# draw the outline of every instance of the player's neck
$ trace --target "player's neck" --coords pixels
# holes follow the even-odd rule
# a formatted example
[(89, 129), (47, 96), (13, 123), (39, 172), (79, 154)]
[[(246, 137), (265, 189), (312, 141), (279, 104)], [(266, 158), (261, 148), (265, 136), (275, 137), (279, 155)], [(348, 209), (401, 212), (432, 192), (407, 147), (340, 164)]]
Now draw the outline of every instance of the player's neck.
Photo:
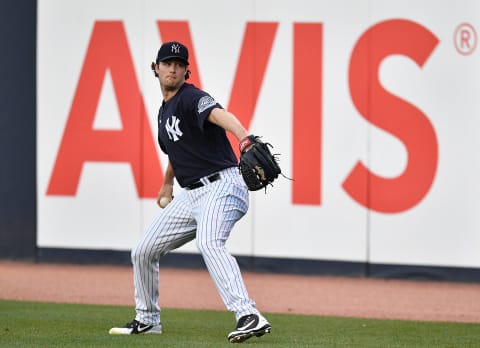
[(172, 98), (173, 98), (183, 85), (182, 83), (181, 85), (176, 88), (165, 88), (163, 85), (162, 88), (161, 88), (164, 101), (166, 102)]

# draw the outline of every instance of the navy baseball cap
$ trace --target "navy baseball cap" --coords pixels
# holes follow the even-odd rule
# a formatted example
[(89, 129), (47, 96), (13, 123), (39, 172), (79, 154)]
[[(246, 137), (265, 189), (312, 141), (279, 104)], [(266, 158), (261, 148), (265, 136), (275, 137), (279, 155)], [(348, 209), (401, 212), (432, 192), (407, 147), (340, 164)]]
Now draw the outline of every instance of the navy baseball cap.
[(188, 59), (189, 55), (187, 47), (181, 43), (176, 41), (169, 42), (163, 43), (158, 52), (157, 57), (156, 63), (161, 62), (168, 60), (174, 59), (179, 60), (188, 65), (189, 65)]

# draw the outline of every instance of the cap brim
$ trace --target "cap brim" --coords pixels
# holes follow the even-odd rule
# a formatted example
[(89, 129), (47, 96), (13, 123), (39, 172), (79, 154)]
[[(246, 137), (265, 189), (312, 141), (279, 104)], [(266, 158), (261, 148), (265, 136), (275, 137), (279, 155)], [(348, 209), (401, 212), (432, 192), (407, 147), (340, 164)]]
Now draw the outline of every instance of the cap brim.
[(189, 65), (189, 62), (183, 58), (178, 56), (169, 56), (165, 57), (159, 60), (159, 61), (163, 62), (169, 60), (177, 60), (182, 62), (186, 64), (187, 65)]

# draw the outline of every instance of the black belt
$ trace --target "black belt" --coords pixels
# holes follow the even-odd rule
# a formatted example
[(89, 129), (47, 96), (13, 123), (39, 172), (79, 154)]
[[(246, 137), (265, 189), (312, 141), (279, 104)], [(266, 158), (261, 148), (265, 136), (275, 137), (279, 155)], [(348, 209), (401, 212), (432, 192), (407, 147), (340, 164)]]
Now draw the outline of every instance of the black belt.
[[(201, 180), (198, 181), (186, 186), (186, 189), (190, 190), (202, 187), (205, 185)], [(221, 176), (218, 172), (207, 177), (206, 180), (212, 183), (216, 181), (221, 179)]]

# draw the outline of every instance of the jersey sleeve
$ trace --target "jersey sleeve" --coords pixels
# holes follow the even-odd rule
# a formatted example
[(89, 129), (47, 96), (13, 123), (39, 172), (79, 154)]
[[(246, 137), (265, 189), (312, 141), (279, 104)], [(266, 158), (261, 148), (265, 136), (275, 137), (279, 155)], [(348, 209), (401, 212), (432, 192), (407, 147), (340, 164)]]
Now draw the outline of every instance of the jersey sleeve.
[(207, 93), (203, 91), (197, 89), (197, 90), (193, 99), (194, 114), (197, 115), (197, 123), (200, 129), (204, 130), (204, 125), (211, 111), (215, 108), (223, 108), (216, 100)]
[(160, 121), (161, 123), (160, 119), (162, 111), (162, 110), (163, 105), (159, 110), (157, 118), (158, 129), (157, 134), (157, 139), (160, 149), (166, 154), (168, 154), (167, 150), (164, 144), (161, 139), (160, 134), (160, 125), (161, 127)]
[(159, 146), (163, 153), (167, 154), (168, 156), (168, 152), (165, 146), (162, 141), (161, 141), (159, 137), (158, 136), (158, 140)]

